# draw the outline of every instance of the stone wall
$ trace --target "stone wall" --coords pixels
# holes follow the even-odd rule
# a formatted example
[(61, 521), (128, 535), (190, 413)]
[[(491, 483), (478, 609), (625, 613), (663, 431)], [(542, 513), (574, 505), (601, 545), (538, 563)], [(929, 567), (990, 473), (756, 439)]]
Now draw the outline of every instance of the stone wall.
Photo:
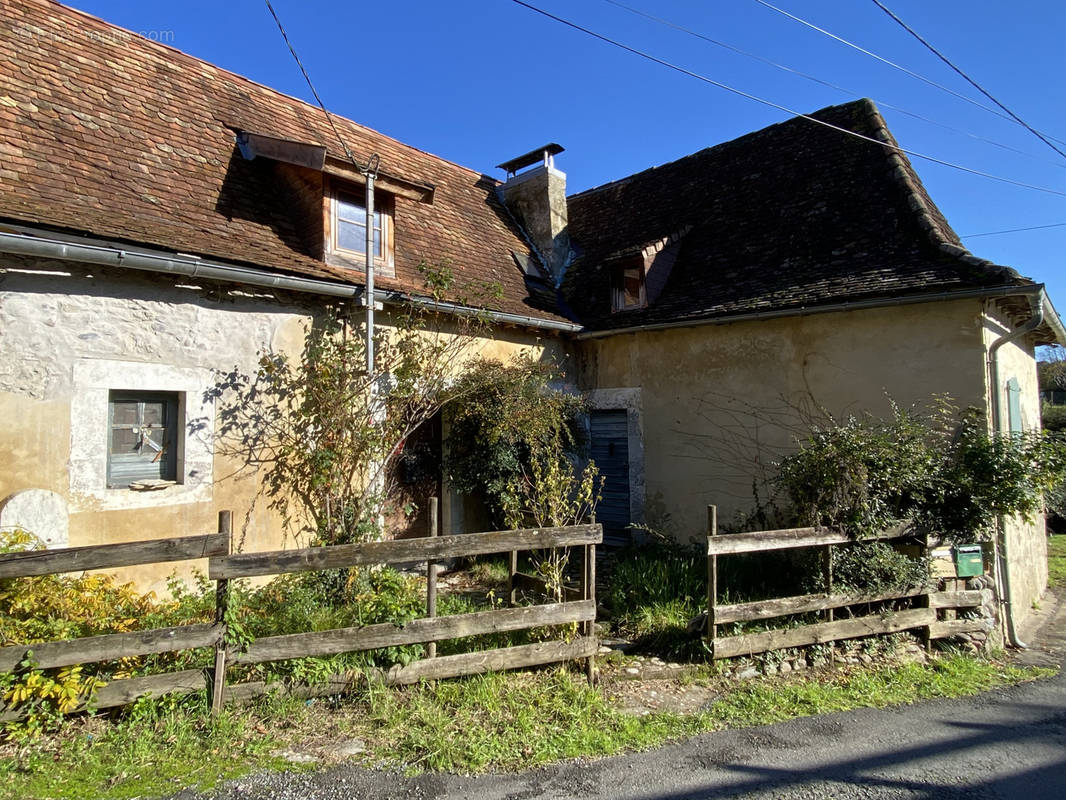
[[(214, 532), (218, 510), (233, 510), (235, 538), (244, 551), (276, 549), (294, 544), (292, 537), (259, 494), (259, 483), (241, 464), (219, 454), (214, 441), (217, 410), (208, 392), (217, 382), (217, 371), (253, 372), (261, 352), (299, 354), (307, 324), (324, 309), (325, 298), (271, 292), (126, 270), (10, 257), (0, 262), (0, 437), (0, 525), (30, 528), (53, 546), (91, 545)], [(108, 397), (111, 390), (164, 391), (180, 397), (177, 483), (157, 491), (141, 492), (107, 486)], [(557, 340), (514, 329), (484, 339), (476, 349), (482, 356), (503, 359), (523, 350), (544, 357), (563, 357)], [(172, 571), (187, 576), (205, 563), (193, 562), (117, 570), (120, 578), (134, 580), (144, 589), (163, 590)], [(463, 526), (462, 502), (444, 501), (457, 525)], [(382, 313), (378, 322), (387, 327), (388, 313)]]

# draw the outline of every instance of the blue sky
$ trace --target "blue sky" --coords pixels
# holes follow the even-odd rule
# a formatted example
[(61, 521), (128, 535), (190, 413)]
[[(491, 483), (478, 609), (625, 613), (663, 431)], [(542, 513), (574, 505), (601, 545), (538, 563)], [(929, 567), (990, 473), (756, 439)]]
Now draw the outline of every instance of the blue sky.
[[(372, 3), (272, 0), (326, 104), (333, 111), (420, 148), (500, 178), (494, 165), (552, 140), (567, 148), (556, 162), (567, 173), (570, 192), (595, 186), (786, 119), (788, 114), (654, 64), (539, 15), (508, 0), (392, 0)], [(606, 0), (537, 0), (532, 4), (692, 71), (802, 113), (864, 95), (875, 99), (902, 147), (973, 169), (1063, 193), (1051, 194), (995, 181), (912, 158), (932, 197), (972, 251), (1046, 284), (1059, 312), (1066, 316), (1066, 226), (992, 236), (968, 235), (1066, 222), (1066, 158), (1019, 126), (820, 34), (753, 0), (617, 0), (696, 32), (851, 90), (845, 93), (785, 72), (632, 13)], [(881, 0), (1011, 110), (1066, 152), (1066, 4), (1056, 0)], [(73, 5), (124, 27), (166, 40), (181, 50), (297, 97), (311, 97), (262, 0), (159, 2), (116, 0), (74, 0)], [(768, 0), (783, 9), (985, 105), (992, 105), (868, 0)], [(922, 121), (889, 106), (936, 121)]]

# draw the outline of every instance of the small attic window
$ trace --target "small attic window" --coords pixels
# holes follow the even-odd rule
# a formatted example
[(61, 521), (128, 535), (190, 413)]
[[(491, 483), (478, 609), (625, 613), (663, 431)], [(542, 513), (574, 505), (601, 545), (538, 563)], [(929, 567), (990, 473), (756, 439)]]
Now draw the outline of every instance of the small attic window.
[(616, 312), (647, 307), (647, 299), (644, 262), (641, 257), (612, 266), (612, 311)]
[[(335, 187), (328, 195), (326, 246), (326, 261), (331, 264), (361, 271), (365, 269), (366, 238), (368, 221), (364, 194), (360, 191)], [(391, 195), (375, 191), (373, 218), (370, 223), (373, 231), (373, 252), (376, 268), (389, 276), (393, 275), (394, 263), (393, 251), (394, 239), (393, 214), (394, 203)]]

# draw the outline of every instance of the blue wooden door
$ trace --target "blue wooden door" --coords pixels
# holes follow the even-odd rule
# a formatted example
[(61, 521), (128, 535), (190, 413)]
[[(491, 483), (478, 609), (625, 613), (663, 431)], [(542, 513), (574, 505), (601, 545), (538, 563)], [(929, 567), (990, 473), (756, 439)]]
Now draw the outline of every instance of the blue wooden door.
[(630, 488), (627, 415), (626, 410), (597, 410), (590, 413), (590, 454), (597, 466), (603, 479), (602, 498), (596, 513), (597, 521), (603, 524), (605, 545), (623, 545), (631, 541), (627, 527), (630, 523)]

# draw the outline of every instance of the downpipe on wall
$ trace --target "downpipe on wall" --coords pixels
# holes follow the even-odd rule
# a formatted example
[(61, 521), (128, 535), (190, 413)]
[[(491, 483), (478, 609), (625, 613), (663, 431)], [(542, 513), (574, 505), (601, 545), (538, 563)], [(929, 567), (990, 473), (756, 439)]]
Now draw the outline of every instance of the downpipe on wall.
[[(1038, 291), (1028, 296), (1032, 313), (1030, 319), (1015, 330), (1000, 337), (990, 345), (988, 353), (988, 365), (990, 376), (990, 387), (992, 396), (993, 432), (998, 434), (1003, 432), (1003, 417), (998, 353), (1003, 346), (1018, 340), (1035, 330), (1045, 322), (1045, 292), (1042, 286)], [(998, 515), (997, 522), (996, 573), (1005, 633), (1010, 646), (1026, 650), (1029, 646), (1019, 638), (1015, 625), (1011, 592), (1007, 523), (1006, 515)]]

